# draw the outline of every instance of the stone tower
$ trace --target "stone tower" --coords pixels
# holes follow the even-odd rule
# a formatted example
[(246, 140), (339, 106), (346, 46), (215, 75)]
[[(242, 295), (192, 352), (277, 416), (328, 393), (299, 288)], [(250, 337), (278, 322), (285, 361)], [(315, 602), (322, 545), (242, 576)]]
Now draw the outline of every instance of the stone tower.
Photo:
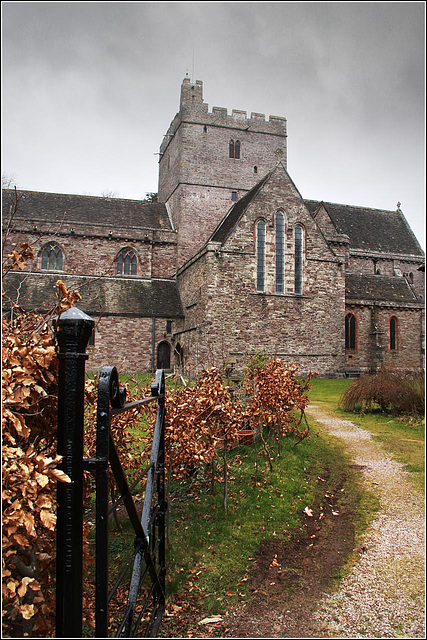
[(245, 111), (233, 109), (230, 116), (226, 108), (214, 107), (210, 113), (207, 104), (203, 102), (203, 83), (198, 80), (192, 83), (188, 77), (183, 80), (181, 88), (180, 109), (171, 123), (160, 149), (158, 198), (160, 202), (167, 203), (178, 234), (178, 266), (193, 256), (204, 243), (235, 201), (239, 199), (259, 181), (274, 165), (280, 159), (286, 166), (286, 118), (271, 115), (267, 121), (264, 114), (252, 113), (249, 119)]

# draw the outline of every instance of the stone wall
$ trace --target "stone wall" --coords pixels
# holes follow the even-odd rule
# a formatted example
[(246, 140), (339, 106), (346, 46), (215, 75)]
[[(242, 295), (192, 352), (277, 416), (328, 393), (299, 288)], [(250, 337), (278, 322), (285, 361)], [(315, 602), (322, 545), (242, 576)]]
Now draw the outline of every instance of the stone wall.
[[(286, 118), (271, 116), (268, 121), (263, 114), (252, 113), (248, 119), (246, 112), (234, 109), (230, 116), (224, 108), (214, 107), (209, 114), (207, 104), (203, 103), (202, 82), (191, 84), (187, 78), (182, 85), (180, 110), (171, 125), (161, 146), (159, 170), (159, 200), (169, 204), (179, 236), (179, 265), (191, 257), (203, 244), (233, 204), (232, 192), (239, 198), (263, 177), (280, 158), (286, 166)], [(229, 140), (240, 140), (240, 158), (229, 158)]]
[[(302, 372), (316, 371), (324, 375), (333, 375), (344, 370), (344, 267), (331, 252), (284, 170), (278, 168), (276, 173), (262, 191), (247, 208), (234, 230), (222, 245), (213, 243), (196, 259), (179, 272), (178, 280), (186, 316), (186, 327), (192, 323), (194, 330), (191, 338), (206, 361), (221, 366), (230, 358), (236, 361), (238, 367), (243, 367), (247, 356), (263, 349), (284, 359), (299, 364)], [(288, 226), (285, 247), (285, 294), (275, 294), (275, 237), (274, 220), (278, 206), (285, 212)], [(255, 225), (261, 216), (266, 222), (266, 287), (264, 293), (256, 292)], [(303, 296), (294, 296), (294, 240), (293, 231), (296, 223), (303, 225), (305, 254)], [(192, 292), (201, 291), (195, 307), (188, 308)]]
[[(98, 276), (111, 276), (116, 275), (116, 259), (119, 252), (125, 248), (133, 250), (137, 258), (137, 277), (144, 278), (158, 277), (163, 278), (171, 277), (175, 273), (176, 267), (176, 233), (166, 233), (146, 232), (147, 239), (137, 240), (131, 237), (114, 237), (110, 239), (93, 235), (78, 236), (64, 232), (46, 233), (41, 235), (18, 230), (9, 234), (5, 247), (5, 254), (9, 253), (13, 248), (19, 247), (22, 242), (28, 242), (33, 246), (36, 256), (35, 262), (30, 266), (32, 271), (41, 271), (40, 250), (48, 243), (55, 243), (61, 248), (63, 255), (62, 273)], [(160, 235), (158, 240), (152, 236)]]
[[(404, 371), (423, 369), (424, 336), (423, 312), (421, 308), (399, 307), (394, 307), (389, 304), (379, 302), (374, 305), (347, 305), (346, 311), (354, 314), (356, 318), (356, 349), (346, 351), (346, 369), (349, 373), (356, 372), (368, 373), (375, 370), (382, 366), (386, 366)], [(390, 350), (390, 320), (392, 316), (396, 318), (398, 328), (396, 349)]]
[[(95, 332), (95, 345), (88, 347), (89, 358), (86, 370), (96, 372), (104, 365), (116, 366), (119, 372), (137, 373), (156, 370), (157, 364), (157, 349), (160, 342), (165, 341), (169, 343), (171, 351), (171, 369), (173, 369), (176, 359), (174, 355), (174, 346), (171, 341), (172, 335), (167, 333), (167, 320), (163, 318), (126, 318), (118, 316), (100, 317), (93, 316), (96, 323)], [(176, 329), (180, 321), (172, 320), (172, 330)], [(154, 327), (154, 344), (153, 341), (153, 325)]]

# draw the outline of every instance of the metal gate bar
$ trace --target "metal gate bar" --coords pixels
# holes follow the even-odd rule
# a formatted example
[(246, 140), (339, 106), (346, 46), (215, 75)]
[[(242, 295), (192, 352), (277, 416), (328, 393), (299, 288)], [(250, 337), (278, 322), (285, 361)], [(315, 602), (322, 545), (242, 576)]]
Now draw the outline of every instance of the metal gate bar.
[[(118, 637), (134, 637), (139, 631), (143, 617), (149, 609), (152, 615), (145, 631), (147, 637), (156, 637), (165, 607), (165, 514), (167, 506), (165, 500), (164, 435), (165, 403), (164, 371), (158, 370), (151, 388), (151, 397), (126, 404), (125, 390), (120, 387), (116, 367), (103, 367), (99, 375), (97, 418), (96, 458), (83, 458), (84, 403), (84, 374), (87, 344), (95, 322), (75, 307), (61, 315), (54, 325), (59, 348), (58, 412), (58, 451), (63, 457), (62, 469), (71, 477), (72, 483), (58, 483), (57, 552), (57, 612), (56, 637), (82, 637), (82, 603), (83, 585), (82, 572), (83, 528), (83, 471), (88, 470), (96, 474), (95, 589), (95, 636), (106, 638), (108, 633), (108, 606), (133, 564), (126, 610), (122, 621), (118, 623)], [(158, 404), (157, 416), (149, 465), (129, 487), (110, 430), (111, 416), (154, 401)], [(108, 514), (120, 503), (124, 503), (135, 534), (134, 546), (130, 560), (108, 594)], [(140, 521), (131, 492), (147, 473), (147, 478), (142, 516)], [(120, 496), (113, 506), (109, 506), (109, 468), (113, 474)], [(148, 575), (151, 583), (144, 603), (137, 605), (142, 583)]]

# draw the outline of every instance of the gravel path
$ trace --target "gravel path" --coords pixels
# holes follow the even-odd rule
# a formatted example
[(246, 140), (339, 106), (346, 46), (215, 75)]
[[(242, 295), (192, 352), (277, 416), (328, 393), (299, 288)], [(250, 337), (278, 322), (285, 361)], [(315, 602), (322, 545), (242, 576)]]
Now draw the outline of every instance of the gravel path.
[(363, 540), (364, 550), (351, 572), (340, 584), (338, 591), (322, 597), (314, 613), (314, 619), (321, 627), (326, 628), (330, 637), (341, 638), (425, 638), (424, 590), (425, 578), (425, 517), (423, 496), (410, 485), (401, 464), (388, 458), (379, 444), (374, 441), (369, 432), (358, 427), (349, 421), (332, 417), (316, 406), (310, 406), (307, 411), (313, 418), (323, 425), (329, 433), (344, 442), (356, 465), (360, 465), (366, 483), (378, 493), (381, 503), (380, 509)]

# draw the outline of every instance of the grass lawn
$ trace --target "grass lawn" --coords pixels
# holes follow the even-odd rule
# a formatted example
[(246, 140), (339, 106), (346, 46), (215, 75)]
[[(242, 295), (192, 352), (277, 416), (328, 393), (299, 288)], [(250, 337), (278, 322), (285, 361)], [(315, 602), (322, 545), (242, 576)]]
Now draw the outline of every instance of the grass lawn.
[(425, 485), (425, 420), (408, 417), (395, 417), (383, 413), (379, 410), (374, 413), (364, 413), (346, 412), (339, 408), (339, 401), (341, 396), (353, 381), (348, 379), (312, 379), (312, 388), (309, 395), (311, 403), (319, 405), (339, 417), (350, 420), (355, 424), (370, 431), (378, 441), (382, 443), (385, 450), (395, 459), (405, 465), (405, 469), (409, 474), (409, 480), (415, 487), (422, 490)]
[[(362, 499), (362, 492), (357, 480), (358, 474), (348, 469), (348, 459), (342, 447), (323, 436), (319, 427), (311, 437), (302, 441), (296, 446), (294, 438), (288, 438), (283, 441), (280, 459), (275, 452), (273, 473), (269, 470), (261, 442), (248, 446), (242, 446), (231, 452), (228, 511), (223, 510), (223, 485), (218, 483), (215, 495), (211, 495), (209, 483), (195, 480), (191, 486), (187, 481), (174, 484), (170, 502), (170, 539), (168, 577), (168, 589), (169, 603), (180, 600), (183, 594), (194, 594), (200, 616), (224, 615), (239, 603), (250, 599), (250, 577), (262, 540), (276, 537), (286, 542), (293, 539), (307, 517), (304, 510), (324, 499), (325, 492), (339, 492), (340, 508), (356, 511)], [(174, 621), (166, 619), (162, 627), (162, 635), (174, 635)]]
[[(275, 443), (271, 442), (274, 470), (270, 472), (261, 440), (250, 446), (240, 446), (229, 452), (229, 483), (227, 512), (223, 507), (223, 484), (217, 481), (215, 493), (211, 493), (211, 484), (201, 467), (194, 478), (171, 483), (169, 502), (169, 544), (167, 550), (168, 577), (167, 582), (168, 608), (173, 611), (190, 598), (195, 606), (196, 616), (224, 615), (242, 602), (250, 601), (250, 577), (262, 540), (279, 538), (285, 542), (294, 539), (306, 519), (305, 510), (320, 502), (327, 491), (339, 495), (338, 509), (354, 514), (355, 539), (364, 531), (378, 508), (378, 501), (361, 486), (359, 472), (350, 468), (348, 456), (340, 442), (324, 433), (322, 426), (310, 419), (310, 437), (298, 443), (291, 437), (283, 440), (279, 459)], [(335, 415), (348, 419), (373, 433), (384, 445), (385, 450), (405, 465), (412, 483), (419, 488), (423, 487), (424, 455), (424, 423), (394, 418), (383, 414), (357, 414), (345, 412), (338, 408), (340, 396), (353, 381), (347, 379), (331, 380), (314, 378), (309, 396), (311, 404), (318, 404)], [(125, 556), (124, 549), (132, 546), (132, 536), (126, 525), (120, 534), (111, 525), (110, 554), (118, 561)], [(180, 637), (181, 628), (177, 627), (179, 616), (165, 616), (161, 629), (162, 637)], [(221, 455), (217, 461), (218, 477), (222, 470)], [(150, 375), (145, 381), (137, 380), (146, 385), (151, 379)]]

